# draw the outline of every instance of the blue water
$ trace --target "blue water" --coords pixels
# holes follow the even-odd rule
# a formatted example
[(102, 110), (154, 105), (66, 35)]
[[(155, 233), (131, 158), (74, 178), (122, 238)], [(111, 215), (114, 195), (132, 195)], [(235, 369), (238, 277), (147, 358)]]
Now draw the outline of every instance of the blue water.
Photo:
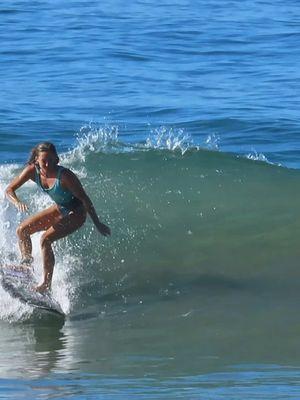
[[(185, 129), (197, 143), (202, 143), (208, 135), (214, 134), (220, 136), (220, 146), (226, 151), (245, 153), (255, 150), (278, 163), (299, 167), (298, 117), (299, 103), (299, 56), (298, 46), (299, 4), (293, 0), (287, 3), (262, 1), (200, 2), (134, 2), (129, 5), (121, 2), (72, 1), (65, 4), (59, 1), (39, 2), (20, 1), (16, 3), (4, 2), (1, 8), (1, 84), (3, 95), (0, 100), (1, 124), (1, 155), (4, 160), (20, 160), (32, 144), (44, 137), (54, 140), (64, 150), (71, 145), (82, 124), (92, 121), (120, 125), (120, 135), (135, 141), (142, 140), (150, 134), (150, 127), (165, 125)], [(14, 151), (9, 147), (14, 140)]]
[[(26, 160), (30, 150), (37, 142), (46, 140), (55, 142), (65, 164), (79, 175), (101, 213), (114, 229), (111, 240), (97, 243), (90, 224), (58, 248), (54, 293), (69, 316), (63, 325), (34, 314), (1, 291), (0, 398), (101, 398), (272, 399), (299, 398), (298, 315), (298, 215), (300, 152), (299, 120), (300, 60), (299, 43), (300, 3), (296, 1), (191, 1), (182, 0), (154, 2), (144, 0), (127, 3), (119, 1), (3, 1), (0, 6), (0, 83), (0, 194)], [(0, 256), (6, 260), (15, 249), (15, 227), (23, 218), (3, 202), (0, 208), (1, 231)], [(34, 212), (47, 206), (48, 202), (29, 187), (22, 194)], [(35, 257), (38, 261), (39, 238), (34, 241)]]

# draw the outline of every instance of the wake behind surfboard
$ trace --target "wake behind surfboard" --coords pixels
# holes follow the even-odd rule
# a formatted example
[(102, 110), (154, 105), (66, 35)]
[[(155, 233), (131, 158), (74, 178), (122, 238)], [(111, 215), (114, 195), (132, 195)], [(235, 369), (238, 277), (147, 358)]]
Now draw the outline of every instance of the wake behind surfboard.
[(34, 287), (37, 286), (37, 282), (31, 270), (18, 265), (5, 265), (0, 268), (0, 281), (3, 288), (13, 297), (30, 306), (63, 316), (65, 315), (60, 305), (52, 296), (50, 292), (44, 293), (35, 292)]

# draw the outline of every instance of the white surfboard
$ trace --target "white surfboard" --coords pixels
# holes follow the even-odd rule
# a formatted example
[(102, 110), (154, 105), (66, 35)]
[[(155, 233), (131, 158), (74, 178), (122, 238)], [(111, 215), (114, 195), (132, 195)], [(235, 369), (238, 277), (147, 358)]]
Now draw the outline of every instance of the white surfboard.
[(13, 297), (17, 298), (22, 302), (33, 307), (41, 309), (58, 315), (65, 316), (65, 315), (59, 303), (52, 297), (51, 292), (39, 293), (33, 289), (37, 286), (37, 282), (31, 270), (19, 265), (5, 265), (0, 268), (0, 281), (3, 288)]

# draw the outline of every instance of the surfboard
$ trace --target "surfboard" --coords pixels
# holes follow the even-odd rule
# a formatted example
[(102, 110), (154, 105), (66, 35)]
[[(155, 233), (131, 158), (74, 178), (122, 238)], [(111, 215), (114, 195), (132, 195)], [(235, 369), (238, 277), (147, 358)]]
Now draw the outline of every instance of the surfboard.
[(34, 290), (34, 289), (38, 284), (31, 269), (18, 265), (5, 265), (0, 268), (0, 281), (2, 286), (11, 296), (32, 307), (62, 316), (66, 316), (65, 315), (60, 305), (52, 296), (50, 291), (44, 293), (40, 293)]

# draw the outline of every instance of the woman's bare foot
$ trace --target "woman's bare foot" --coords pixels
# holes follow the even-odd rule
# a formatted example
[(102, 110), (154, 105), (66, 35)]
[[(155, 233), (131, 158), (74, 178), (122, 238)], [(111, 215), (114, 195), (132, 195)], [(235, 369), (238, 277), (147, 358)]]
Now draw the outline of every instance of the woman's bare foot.
[(30, 255), (23, 257), (20, 262), (20, 265), (27, 267), (31, 267), (34, 260), (32, 256)]
[(17, 268), (20, 270), (18, 271), (25, 271), (23, 272), (32, 271), (33, 269), (33, 258), (32, 256), (28, 256), (21, 259), (20, 264)]
[(50, 290), (50, 288), (49, 284), (45, 283), (41, 283), (43, 284), (37, 286), (34, 290), (38, 292), (43, 294), (44, 293)]

